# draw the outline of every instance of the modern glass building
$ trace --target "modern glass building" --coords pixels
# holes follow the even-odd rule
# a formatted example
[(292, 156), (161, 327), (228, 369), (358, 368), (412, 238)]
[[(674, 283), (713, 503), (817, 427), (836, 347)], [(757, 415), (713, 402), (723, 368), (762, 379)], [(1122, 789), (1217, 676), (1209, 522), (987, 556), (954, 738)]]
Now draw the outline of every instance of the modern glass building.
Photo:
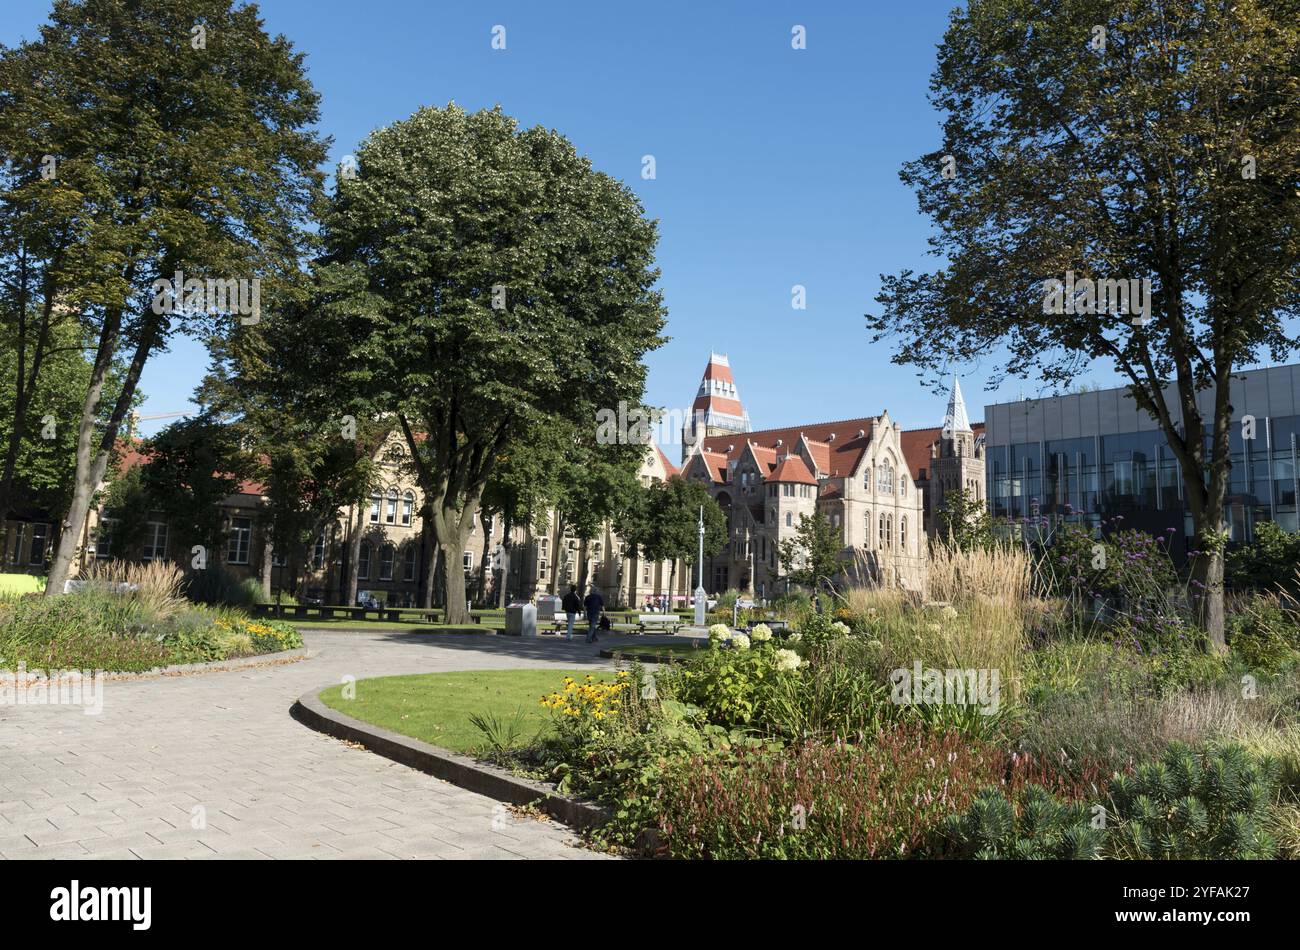
[[(1122, 525), (1158, 534), (1174, 527), (1178, 540), (1173, 550), (1183, 552), (1191, 532), (1191, 515), (1184, 505), (1183, 479), (1176, 459), (1155, 421), (1137, 407), (1124, 388), (1118, 388), (985, 406), (986, 478), (990, 508), (996, 520), (1029, 521), (1085, 520), (1095, 524), (1123, 515)], [(1231, 433), (1232, 467), (1228, 503), (1233, 541), (1250, 541), (1257, 523), (1270, 520), (1290, 531), (1298, 531), (1297, 506), (1300, 484), (1297, 443), (1300, 438), (1300, 364), (1243, 372), (1233, 377), (1231, 399), (1235, 421)], [(1198, 395), (1203, 414), (1211, 418), (1213, 389)], [(1243, 416), (1255, 418), (1255, 439), (1243, 440)], [(1172, 384), (1166, 398), (1179, 419)]]

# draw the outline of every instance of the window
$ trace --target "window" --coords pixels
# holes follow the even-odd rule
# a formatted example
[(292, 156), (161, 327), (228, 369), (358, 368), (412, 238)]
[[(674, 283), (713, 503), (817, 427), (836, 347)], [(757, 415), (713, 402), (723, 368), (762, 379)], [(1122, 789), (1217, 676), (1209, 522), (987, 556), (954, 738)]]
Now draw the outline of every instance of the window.
[(44, 523), (34, 523), (32, 527), (32, 534), (29, 555), (29, 565), (41, 565), (45, 563), (46, 544), (49, 525)]
[(905, 515), (900, 518), (899, 531), (899, 544), (900, 550), (906, 552), (907, 548), (907, 518)]
[(899, 478), (899, 493), (901, 497), (906, 497), (908, 489), (908, 483), (909, 479), (906, 473)]
[(149, 522), (146, 527), (145, 540), (143, 555), (143, 560), (150, 561), (157, 559), (162, 559), (166, 557), (167, 541), (168, 532), (166, 522)]
[(792, 513), (788, 512), (786, 514), (786, 526), (788, 527), (792, 526)]
[(403, 563), (403, 580), (407, 582), (412, 582), (416, 580), (417, 558), (417, 547), (413, 544), (408, 544), (404, 550)]
[(228, 542), (227, 560), (229, 564), (244, 565), (249, 564), (249, 554), (251, 542), (251, 520), (246, 518), (236, 518), (231, 520), (231, 530)]
[(414, 496), (409, 490), (403, 497), (401, 524), (408, 526), (412, 524)]
[(385, 521), (388, 524), (395, 524), (396, 522), (398, 495), (396, 489), (390, 489), (388, 494)]
[(360, 545), (357, 569), (358, 578), (368, 580), (370, 575), (371, 559), (371, 542), (363, 540)]
[(465, 573), (471, 573), (473, 568), (473, 551), (463, 551), (463, 568)]
[(643, 584), (649, 584), (651, 580), (651, 570), (649, 564), (645, 564), (643, 567)]
[(370, 517), (369, 519), (371, 523), (378, 523), (380, 518), (381, 497), (377, 492), (370, 497)]
[(392, 580), (393, 575), (394, 553), (394, 548), (392, 544), (385, 544), (380, 547), (379, 580)]
[(886, 545), (886, 516), (882, 513), (879, 517), (879, 525), (878, 529), (879, 543), (879, 548), (883, 550)]
[(317, 536), (313, 549), (311, 560), (312, 568), (319, 571), (324, 567), (326, 543), (324, 534), (323, 532)]
[(894, 472), (894, 468), (888, 460), (882, 461), (878, 469), (878, 491), (882, 493), (893, 493)]
[(869, 511), (865, 517), (864, 546), (870, 550), (873, 533), (872, 528), (872, 516)]
[(113, 521), (106, 513), (101, 515), (96, 532), (96, 559), (107, 559), (111, 557), (111, 546), (113, 527)]

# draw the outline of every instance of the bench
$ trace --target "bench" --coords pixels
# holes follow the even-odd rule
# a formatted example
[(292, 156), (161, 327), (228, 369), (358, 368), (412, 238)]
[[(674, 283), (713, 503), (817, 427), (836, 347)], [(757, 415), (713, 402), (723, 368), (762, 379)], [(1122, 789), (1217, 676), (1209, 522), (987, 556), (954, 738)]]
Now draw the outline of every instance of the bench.
[(661, 630), (667, 628), (667, 632), (674, 634), (682, 624), (681, 618), (675, 614), (639, 614), (636, 621), (639, 633), (647, 633), (651, 628)]

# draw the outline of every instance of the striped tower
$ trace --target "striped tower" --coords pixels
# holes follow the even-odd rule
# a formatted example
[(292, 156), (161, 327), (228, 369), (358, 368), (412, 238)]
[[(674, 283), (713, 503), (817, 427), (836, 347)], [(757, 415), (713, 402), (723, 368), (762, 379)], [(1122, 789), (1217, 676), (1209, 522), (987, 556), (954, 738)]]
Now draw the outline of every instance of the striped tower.
[(712, 352), (692, 407), (691, 416), (684, 425), (682, 454), (684, 460), (699, 440), (725, 434), (752, 431), (749, 417), (740, 401), (727, 356)]

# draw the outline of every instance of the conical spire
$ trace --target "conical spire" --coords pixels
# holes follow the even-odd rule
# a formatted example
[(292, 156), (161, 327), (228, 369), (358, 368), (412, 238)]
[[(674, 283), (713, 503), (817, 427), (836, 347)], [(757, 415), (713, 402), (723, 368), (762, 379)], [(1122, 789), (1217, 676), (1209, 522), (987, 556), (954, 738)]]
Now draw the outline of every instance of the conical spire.
[(692, 407), (691, 417), (684, 426), (683, 441), (683, 459), (693, 446), (708, 437), (720, 434), (752, 431), (752, 427), (736, 388), (727, 355), (711, 353)]
[(954, 374), (953, 386), (951, 390), (943, 425), (943, 433), (946, 438), (951, 438), (955, 433), (971, 432), (967, 411), (958, 379)]

